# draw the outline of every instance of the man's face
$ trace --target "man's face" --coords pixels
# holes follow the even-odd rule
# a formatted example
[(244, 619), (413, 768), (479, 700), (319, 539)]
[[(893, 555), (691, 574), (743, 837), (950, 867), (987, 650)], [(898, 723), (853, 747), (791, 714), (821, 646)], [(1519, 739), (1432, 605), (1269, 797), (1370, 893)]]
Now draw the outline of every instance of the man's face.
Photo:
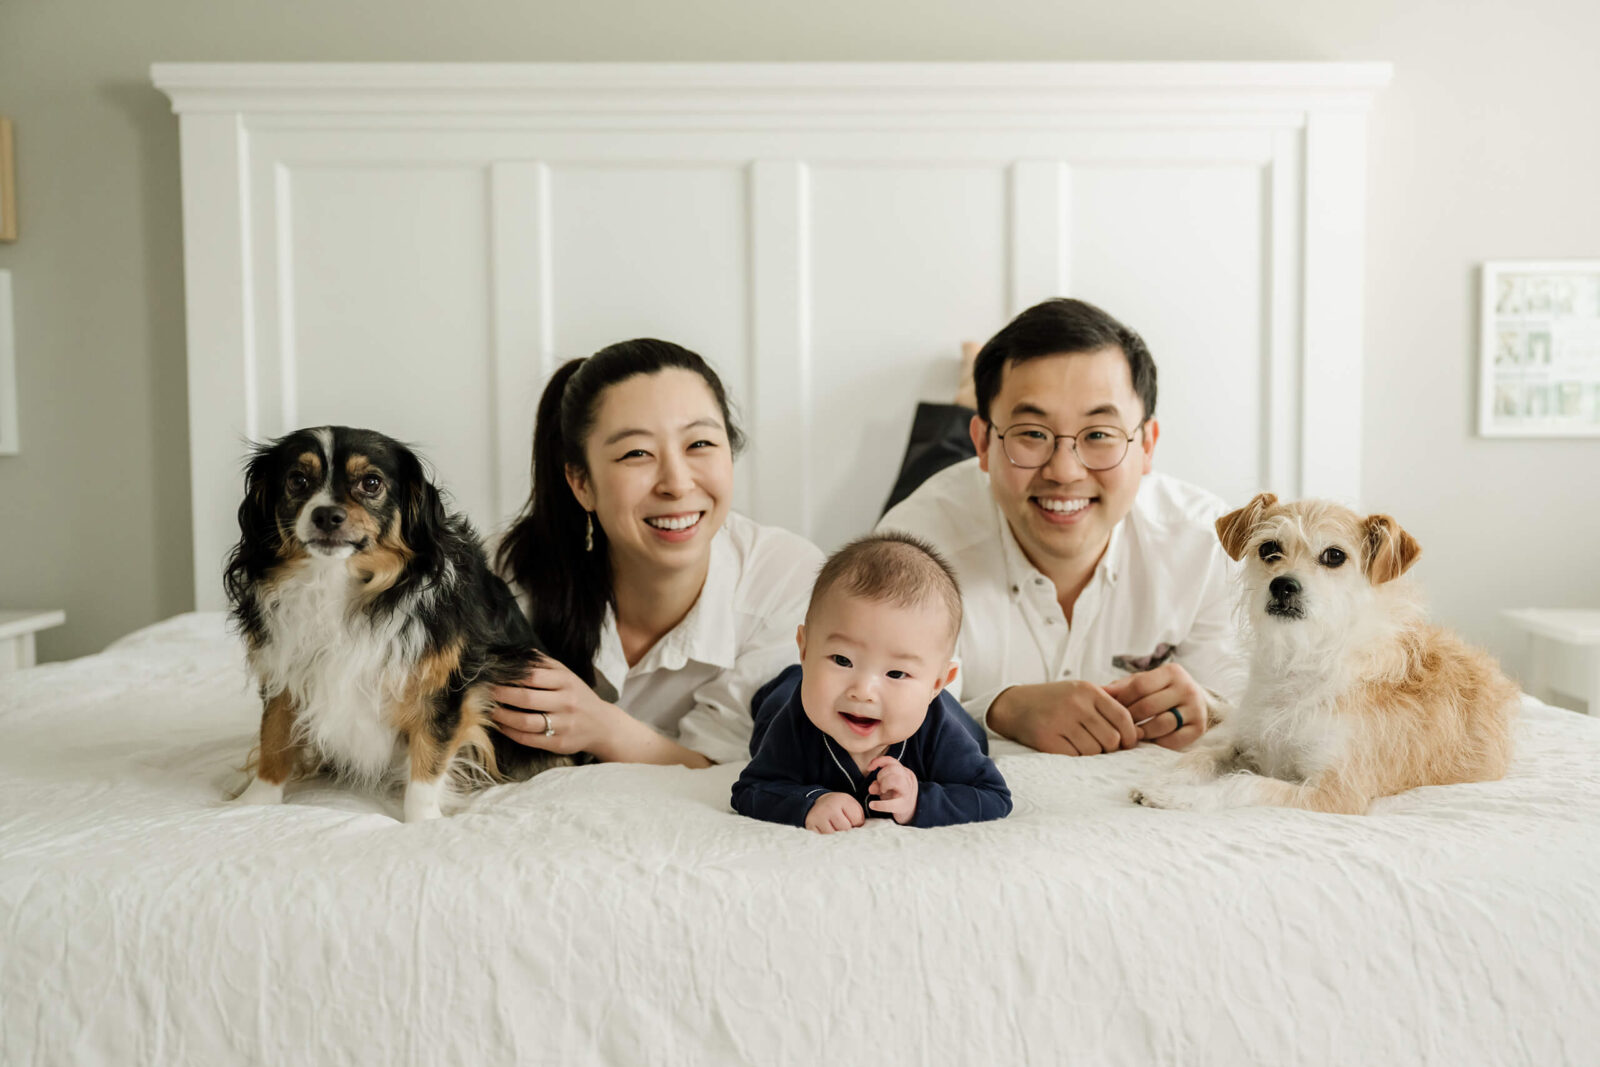
[[(1052, 355), (1005, 366), (999, 390), (990, 407), (991, 424), (975, 417), (970, 427), (982, 469), (989, 474), (992, 492), (1023, 551), (1034, 564), (1048, 573), (1058, 565), (1092, 566), (1103, 552), (1113, 528), (1131, 509), (1143, 475), (1150, 471), (1158, 430), (1155, 419), (1136, 430), (1144, 416), (1143, 405), (1134, 390), (1127, 359), (1119, 347), (1084, 353)], [(1021, 423), (1039, 424), (1058, 434), (1074, 435), (1091, 426), (1114, 426), (1131, 432), (1132, 441), (1120, 464), (1107, 470), (1087, 471), (1073, 453), (1070, 442), (1063, 440), (1048, 463), (1039, 469), (1018, 468), (1007, 458), (1000, 435)]]

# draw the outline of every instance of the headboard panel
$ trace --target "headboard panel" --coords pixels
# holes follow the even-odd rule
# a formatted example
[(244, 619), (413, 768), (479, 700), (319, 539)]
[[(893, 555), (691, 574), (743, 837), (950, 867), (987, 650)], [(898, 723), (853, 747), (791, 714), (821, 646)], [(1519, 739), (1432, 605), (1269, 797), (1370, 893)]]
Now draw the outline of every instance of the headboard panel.
[(629, 336), (658, 335), (697, 349), (720, 369), (743, 415), (753, 446), (739, 467), (736, 504), (760, 520), (790, 526), (829, 548), (870, 526), (892, 482), (916, 398), (947, 399), (955, 390), (960, 340), (985, 338), (1015, 312), (1048, 295), (1069, 294), (1102, 304), (1143, 333), (1161, 368), (1159, 467), (1237, 500), (1257, 489), (1358, 498), (1366, 109), (1390, 73), (1383, 64), (156, 65), (151, 74), (181, 117), (197, 605), (221, 606), (220, 561), (233, 539), (242, 443), (318, 422), (366, 424), (419, 444), (457, 500), (485, 530), (499, 526), (525, 498), (533, 408), (542, 382), (557, 362)]

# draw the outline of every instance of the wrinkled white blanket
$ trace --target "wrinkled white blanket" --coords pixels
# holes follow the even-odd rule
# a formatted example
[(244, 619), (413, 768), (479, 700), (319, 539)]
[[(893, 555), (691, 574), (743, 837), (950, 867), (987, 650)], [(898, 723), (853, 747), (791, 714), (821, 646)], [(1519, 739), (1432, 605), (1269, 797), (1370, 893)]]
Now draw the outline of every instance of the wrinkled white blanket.
[(1574, 1063), (1600, 1056), (1600, 722), (1527, 702), (1511, 777), (1501, 783), (1423, 790), (1384, 801), (1366, 818), (1259, 809), (1207, 816), (1135, 808), (1126, 794), (1171, 756), (1155, 748), (1082, 760), (1029, 754), (999, 757), (1017, 806), (1005, 821), (925, 832), (880, 823), (832, 838), (741, 819), (727, 805), (737, 765), (701, 771), (619, 765), (569, 769), (480, 794), (461, 815), (404, 826), (395, 801), (311, 782), (278, 808), (224, 807), (259, 716), (237, 646), (216, 615), (192, 615), (145, 629), (99, 655), (0, 678), (0, 1063), (16, 1064), (676, 1062), (1205, 1063)]

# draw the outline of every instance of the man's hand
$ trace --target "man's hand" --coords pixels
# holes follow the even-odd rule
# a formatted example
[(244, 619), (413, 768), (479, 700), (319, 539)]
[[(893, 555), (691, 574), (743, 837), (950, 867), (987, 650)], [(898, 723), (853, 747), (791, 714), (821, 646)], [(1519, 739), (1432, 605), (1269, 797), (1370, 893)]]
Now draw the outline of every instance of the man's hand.
[(897, 823), (904, 825), (914, 817), (918, 798), (918, 780), (915, 774), (894, 758), (884, 755), (872, 760), (866, 768), (867, 772), (878, 771), (878, 775), (869, 787), (869, 792), (880, 798), (868, 802), (873, 810), (891, 814)]
[(1170, 662), (1152, 670), (1132, 674), (1107, 684), (1104, 691), (1125, 706), (1133, 722), (1143, 724), (1137, 728), (1139, 738), (1172, 750), (1181, 750), (1201, 736), (1208, 727), (1209, 699), (1204, 689), (1178, 663)]
[(828, 834), (862, 826), (865, 821), (865, 814), (859, 802), (851, 795), (839, 792), (829, 792), (820, 797), (812, 806), (806, 817), (805, 828), (823, 834)]
[(1091, 755), (1135, 747), (1139, 739), (1128, 709), (1103, 688), (1084, 681), (1067, 681), (1013, 687), (1002, 692), (991, 705), (988, 717), (989, 726), (1003, 735), (1042, 752), (1071, 755)]

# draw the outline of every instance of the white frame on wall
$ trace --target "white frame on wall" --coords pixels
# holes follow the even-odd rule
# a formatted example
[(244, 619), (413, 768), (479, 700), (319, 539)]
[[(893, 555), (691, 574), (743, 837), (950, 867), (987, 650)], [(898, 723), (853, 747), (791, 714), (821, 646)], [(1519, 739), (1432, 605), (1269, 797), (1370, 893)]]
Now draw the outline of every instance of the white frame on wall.
[[(1493, 261), (1483, 263), (1481, 274), (1478, 366), (1479, 388), (1478, 434), (1484, 437), (1600, 437), (1600, 259), (1593, 260)], [(1564, 281), (1587, 314), (1562, 314), (1545, 307), (1510, 309), (1503, 307), (1504, 287), (1510, 274), (1536, 276), (1536, 281), (1559, 286)], [(1543, 413), (1508, 414), (1497, 401), (1532, 403), (1535, 395), (1542, 397)], [(1561, 407), (1561, 386), (1571, 386), (1572, 414), (1550, 413), (1550, 407)], [(1528, 370), (1517, 370), (1515, 365), (1528, 361)]]

